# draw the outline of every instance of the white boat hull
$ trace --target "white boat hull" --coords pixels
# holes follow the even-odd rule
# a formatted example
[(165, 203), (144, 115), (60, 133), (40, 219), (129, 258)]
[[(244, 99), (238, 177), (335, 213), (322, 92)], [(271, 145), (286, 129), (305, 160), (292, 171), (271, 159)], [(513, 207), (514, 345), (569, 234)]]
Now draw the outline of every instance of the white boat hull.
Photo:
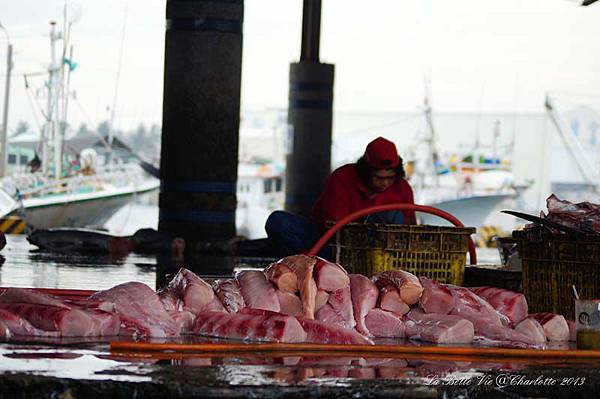
[(69, 227), (102, 226), (120, 209), (136, 197), (158, 189), (158, 181), (136, 187), (135, 191), (130, 188), (115, 189), (108, 192), (101, 192), (81, 194), (68, 194), (25, 200), (23, 202), (23, 211), (16, 209), (9, 214), (24, 217), (30, 227), (40, 229), (44, 228)]
[[(510, 200), (514, 198), (514, 195), (508, 194), (494, 194), (492, 195), (486, 195), (466, 197), (451, 200), (429, 203), (426, 204), (445, 211), (453, 215), (466, 226), (473, 227), (480, 227), (485, 225), (486, 220), (494, 211), (498, 210), (504, 206), (509, 206)], [(423, 213), (417, 213), (417, 217), (421, 224), (438, 225), (453, 225), (439, 217)]]

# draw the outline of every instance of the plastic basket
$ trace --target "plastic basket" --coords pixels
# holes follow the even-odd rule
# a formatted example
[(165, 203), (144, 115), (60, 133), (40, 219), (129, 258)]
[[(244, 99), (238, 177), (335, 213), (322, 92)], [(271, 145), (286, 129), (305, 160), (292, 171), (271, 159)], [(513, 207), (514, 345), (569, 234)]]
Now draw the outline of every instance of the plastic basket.
[(555, 234), (544, 230), (534, 229), (523, 231), (513, 231), (513, 237), (518, 239), (519, 251), (522, 260), (523, 274), (523, 292), (527, 299), (530, 312), (552, 312), (561, 314), (570, 319), (574, 318), (574, 298), (572, 286), (576, 286), (579, 296), (584, 299), (600, 298), (600, 237), (562, 234)]
[(476, 228), (431, 226), (423, 225), (400, 225), (349, 223), (337, 232), (333, 240), (333, 253), (336, 261), (345, 267), (349, 272), (362, 274), (370, 277), (385, 270), (401, 269), (420, 276), (425, 276), (442, 282), (462, 285), (466, 261), (466, 253), (469, 248), (470, 236)]

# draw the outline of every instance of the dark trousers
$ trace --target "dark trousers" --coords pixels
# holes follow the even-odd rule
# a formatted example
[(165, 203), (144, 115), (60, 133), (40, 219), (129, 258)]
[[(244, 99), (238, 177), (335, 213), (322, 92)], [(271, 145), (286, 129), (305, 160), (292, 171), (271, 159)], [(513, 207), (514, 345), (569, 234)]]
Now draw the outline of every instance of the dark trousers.
[[(265, 225), (266, 232), (275, 249), (279, 256), (287, 256), (307, 251), (317, 242), (324, 232), (323, 226), (307, 218), (284, 211), (274, 211), (268, 218)], [(320, 251), (319, 256), (328, 257), (329, 249), (325, 247)]]
[[(238, 244), (238, 256), (264, 256), (283, 257), (308, 251), (326, 231), (323, 226), (305, 217), (283, 211), (273, 211), (266, 221), (265, 228), (268, 238), (266, 239), (242, 241)], [(404, 224), (404, 214), (400, 211), (388, 211), (371, 215), (367, 218), (368, 222), (377, 223)], [(333, 261), (331, 248), (326, 245), (317, 254), (323, 258)]]

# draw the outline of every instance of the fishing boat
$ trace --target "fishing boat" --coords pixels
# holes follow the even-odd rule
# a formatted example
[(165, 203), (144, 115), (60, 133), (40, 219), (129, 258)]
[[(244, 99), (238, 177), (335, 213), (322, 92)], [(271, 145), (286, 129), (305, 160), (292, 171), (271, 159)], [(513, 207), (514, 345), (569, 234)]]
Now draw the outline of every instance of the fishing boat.
[[(44, 122), (35, 156), (27, 165), (25, 169), (0, 178), (0, 230), (9, 233), (21, 233), (28, 228), (74, 227), (101, 226), (123, 206), (140, 195), (157, 190), (159, 186), (156, 170), (111, 135), (94, 139), (101, 145), (96, 148), (83, 148), (75, 154), (66, 150), (69, 146), (69, 141), (65, 139), (65, 129), (67, 118), (70, 74), (76, 68), (72, 58), (72, 45), (69, 58), (65, 56), (69, 47), (69, 32), (71, 23), (66, 23), (62, 32), (57, 32), (56, 22), (51, 22), (50, 36), (51, 52), (51, 61), (47, 69), (48, 79), (45, 83), (46, 110), (43, 114)], [(131, 155), (125, 160), (114, 147), (115, 143), (120, 143), (123, 149)], [(57, 56), (57, 43), (62, 40), (61, 56)], [(41, 157), (37, 156), (39, 150)]]
[[(475, 138), (473, 147), (463, 153), (453, 154), (444, 159), (439, 154), (437, 146), (437, 134), (434, 124), (428, 90), (426, 89), (424, 104), (424, 114), (426, 125), (426, 132), (423, 138), (410, 147), (407, 165), (407, 172), (415, 194), (415, 202), (441, 209), (455, 216), (467, 226), (481, 227), (485, 225), (488, 218), (494, 211), (510, 204), (521, 196), (525, 190), (531, 186), (532, 181), (516, 184), (509, 155), (500, 153), (496, 142), (500, 134), (500, 121), (495, 122), (494, 139), (490, 152), (482, 146), (478, 138)], [(418, 213), (417, 216), (421, 224), (448, 225), (446, 221), (431, 215)], [(504, 151), (510, 153), (514, 145), (510, 144)]]

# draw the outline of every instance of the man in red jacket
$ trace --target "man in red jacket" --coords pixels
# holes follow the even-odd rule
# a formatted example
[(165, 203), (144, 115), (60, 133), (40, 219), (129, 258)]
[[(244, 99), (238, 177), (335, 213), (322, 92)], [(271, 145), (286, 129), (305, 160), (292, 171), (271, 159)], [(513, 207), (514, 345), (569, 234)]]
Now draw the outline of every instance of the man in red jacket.
[[(325, 230), (325, 221), (337, 221), (352, 213), (372, 206), (399, 203), (414, 203), (412, 188), (405, 179), (403, 163), (394, 143), (380, 136), (368, 144), (364, 154), (356, 163), (343, 165), (334, 171), (325, 182), (324, 189), (313, 209), (311, 220), (306, 218), (283, 211), (274, 211), (267, 220), (265, 228), (270, 241), (275, 245), (279, 256), (284, 256), (300, 253), (310, 248), (321, 236)], [(368, 221), (393, 224), (415, 224), (414, 211), (389, 211), (369, 216)], [(326, 250), (320, 254), (327, 256)]]

